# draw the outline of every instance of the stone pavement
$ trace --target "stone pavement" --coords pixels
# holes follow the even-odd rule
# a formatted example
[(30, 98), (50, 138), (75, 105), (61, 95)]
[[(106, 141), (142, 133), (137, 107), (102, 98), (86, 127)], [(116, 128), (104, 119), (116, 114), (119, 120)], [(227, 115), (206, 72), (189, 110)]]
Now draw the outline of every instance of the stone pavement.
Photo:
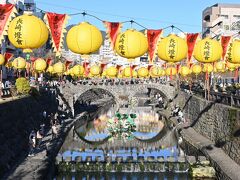
[(221, 179), (227, 180), (228, 179), (235, 180), (239, 180), (240, 178), (240, 166), (234, 161), (220, 148), (215, 147), (213, 142), (198, 133), (192, 128), (186, 128), (188, 129), (183, 129), (180, 133), (185, 141), (186, 141), (194, 147), (201, 151), (210, 161), (212, 166), (214, 167), (219, 175), (218, 178)]
[(42, 144), (40, 150), (35, 153), (35, 156), (31, 157), (26, 157), (13, 171), (12, 169), (11, 175), (6, 179), (13, 180), (19, 180), (46, 179), (50, 179), (49, 172), (50, 169), (52, 164), (54, 163), (54, 159), (64, 141), (66, 135), (71, 128), (74, 122), (72, 119), (67, 119), (60, 128), (59, 134), (55, 140), (51, 140), (51, 128), (48, 132), (43, 139)]

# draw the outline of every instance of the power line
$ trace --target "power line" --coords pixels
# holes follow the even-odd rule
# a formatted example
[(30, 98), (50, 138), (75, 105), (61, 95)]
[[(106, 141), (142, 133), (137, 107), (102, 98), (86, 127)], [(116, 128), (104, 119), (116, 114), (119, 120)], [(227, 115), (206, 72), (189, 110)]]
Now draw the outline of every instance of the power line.
[[(195, 27), (202, 27), (198, 25), (188, 24), (181, 23), (175, 22), (165, 21), (155, 20), (146, 18), (138, 17), (133, 17), (120, 15), (108, 13), (95, 11), (89, 10), (85, 10), (81, 9), (68, 6), (64, 6), (51, 3), (42, 2), (36, 1), (37, 3), (49, 6), (52, 6), (67, 9), (65, 8), (70, 9), (78, 11), (82, 11), (86, 12), (85, 11), (94, 13), (99, 14), (111, 16), (116, 17), (126, 18), (131, 19), (135, 19), (147, 21), (162, 23), (167, 24), (172, 24), (184, 26)], [(82, 13), (80, 13), (74, 13), (71, 15), (78, 15)]]

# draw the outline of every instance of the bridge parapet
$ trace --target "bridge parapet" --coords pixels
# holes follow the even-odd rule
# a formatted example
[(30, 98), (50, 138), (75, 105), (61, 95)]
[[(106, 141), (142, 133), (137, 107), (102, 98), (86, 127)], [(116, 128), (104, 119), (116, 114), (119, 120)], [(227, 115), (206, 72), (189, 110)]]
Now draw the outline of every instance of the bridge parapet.
[(176, 89), (175, 87), (168, 84), (158, 83), (151, 83), (153, 82), (145, 83), (135, 83), (131, 84), (131, 83), (127, 84), (115, 83), (108, 83), (108, 84), (100, 82), (94, 81), (93, 81), (89, 83), (80, 82), (74, 83), (68, 82), (65, 84), (59, 87), (59, 91), (67, 102), (71, 108), (72, 112), (74, 112), (74, 105), (81, 95), (86, 92), (92, 89), (101, 89), (107, 92), (113, 96), (117, 105), (120, 106), (132, 99), (137, 93), (147, 93), (149, 88), (150, 89), (154, 89), (159, 92), (162, 96), (162, 97), (168, 101), (172, 99), (175, 95)]

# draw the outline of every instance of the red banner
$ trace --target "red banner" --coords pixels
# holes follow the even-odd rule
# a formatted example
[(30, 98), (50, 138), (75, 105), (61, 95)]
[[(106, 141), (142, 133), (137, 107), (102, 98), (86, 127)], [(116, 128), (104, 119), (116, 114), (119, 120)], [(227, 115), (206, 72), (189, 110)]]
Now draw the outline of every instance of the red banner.
[(199, 33), (187, 33), (187, 38), (186, 36), (188, 48), (188, 57), (187, 55), (188, 63), (187, 61), (188, 65), (191, 63), (192, 56), (196, 42), (199, 35)]
[(54, 52), (56, 52), (56, 56), (58, 56), (60, 55), (63, 39), (63, 35), (65, 31), (65, 28), (67, 20), (67, 15), (65, 14), (60, 14), (52, 13), (48, 12), (47, 14), (46, 12), (45, 18), (47, 22), (52, 39), (53, 49), (54, 47)]
[(102, 71), (103, 72), (107, 64), (103, 63), (102, 62), (100, 66)]
[(89, 62), (85, 61), (86, 62), (83, 62), (84, 71), (86, 76), (88, 76), (88, 75), (90, 71)]
[(222, 60), (225, 60), (225, 57), (230, 43), (231, 37), (232, 36), (221, 36), (221, 43), (223, 51), (222, 56)]
[(237, 80), (239, 76), (239, 68), (236, 68), (234, 76), (234, 80)]
[(148, 47), (149, 55), (149, 61), (152, 65), (153, 61), (153, 60), (155, 57), (156, 52), (157, 44), (160, 39), (160, 37), (162, 33), (162, 29), (156, 30), (148, 29), (150, 30), (147, 30)]
[(5, 60), (4, 65), (6, 65), (11, 59), (12, 58), (15, 56), (11, 53), (7, 52), (3, 54), (5, 55), (4, 56)]
[(103, 22), (105, 25), (107, 30), (106, 32), (108, 36), (110, 41), (113, 48), (115, 47), (115, 44), (117, 36), (119, 33), (121, 29), (122, 24), (118, 22), (109, 22), (105, 21)]
[(4, 35), (8, 35), (7, 34), (8, 25), (11, 19), (11, 17), (14, 17), (15, 15), (16, 10), (14, 5), (12, 4), (0, 4), (0, 45), (2, 42), (3, 37), (4, 39)]
[(148, 71), (150, 71), (153, 65), (151, 64), (149, 64), (148, 67)]
[(51, 58), (47, 58), (46, 61), (46, 62), (48, 66), (52, 64), (52, 59)]
[(65, 65), (66, 70), (68, 70), (70, 65), (73, 61), (70, 61), (66, 60)]

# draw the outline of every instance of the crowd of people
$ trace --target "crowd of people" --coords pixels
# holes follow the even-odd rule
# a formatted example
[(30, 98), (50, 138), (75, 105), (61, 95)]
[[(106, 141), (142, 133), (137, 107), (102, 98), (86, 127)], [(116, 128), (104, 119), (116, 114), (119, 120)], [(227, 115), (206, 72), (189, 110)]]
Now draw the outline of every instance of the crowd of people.
[(42, 116), (43, 119), (39, 129), (33, 129), (30, 134), (29, 137), (29, 152), (28, 156), (34, 156), (37, 151), (46, 147), (42, 147), (42, 140), (43, 138), (46, 134), (46, 124), (49, 124), (51, 128), (51, 132), (52, 138), (50, 139), (54, 140), (57, 136), (59, 132), (59, 127), (62, 123), (62, 116), (61, 116), (57, 113), (51, 113), (49, 116), (46, 111), (43, 111)]
[(175, 105), (174, 104), (174, 108), (172, 110), (172, 114), (170, 114), (174, 117), (177, 117), (178, 123), (185, 123), (185, 120), (183, 112), (179, 106)]

